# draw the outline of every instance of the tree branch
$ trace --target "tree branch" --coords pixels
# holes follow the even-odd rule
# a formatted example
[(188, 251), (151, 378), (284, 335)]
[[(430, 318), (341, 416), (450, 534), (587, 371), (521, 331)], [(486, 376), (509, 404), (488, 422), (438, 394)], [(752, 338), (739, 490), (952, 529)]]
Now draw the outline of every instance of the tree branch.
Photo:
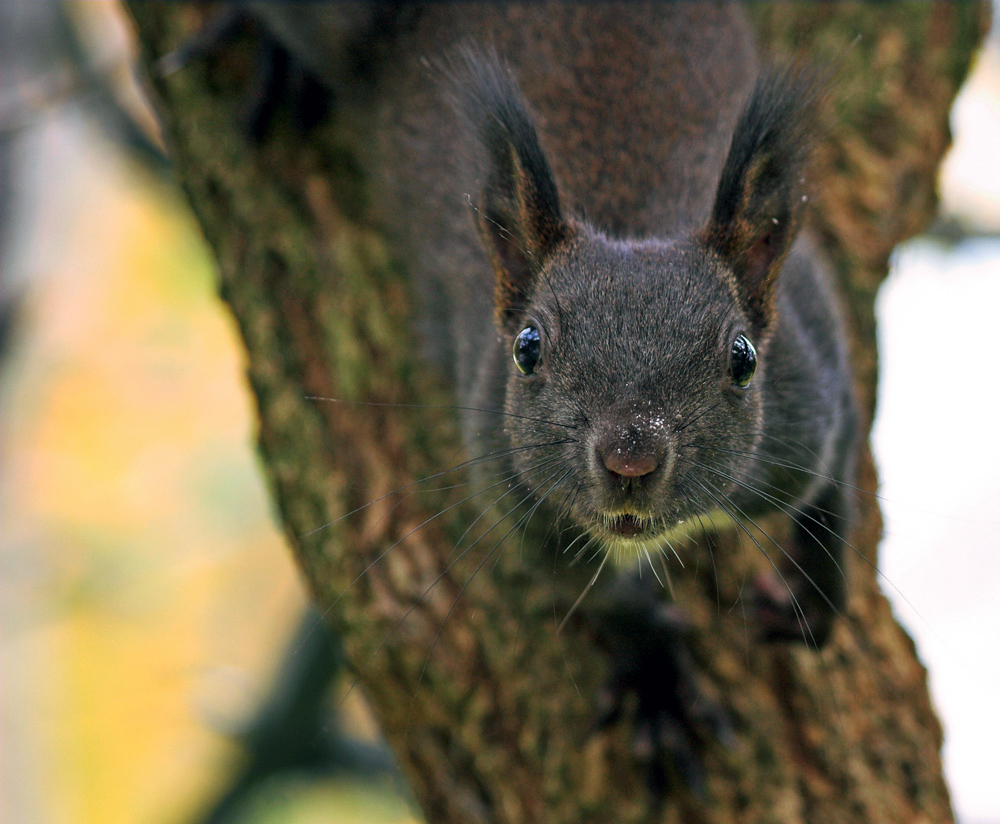
[[(358, 148), (335, 115), (306, 138), (281, 127), (260, 148), (247, 143), (238, 129), (241, 88), (253, 58), (252, 42), (243, 40), (166, 78), (150, 77), (178, 174), (219, 263), (219, 289), (241, 331), (260, 418), (260, 449), (288, 537), (317, 603), (328, 612), (429, 822), (691, 822), (949, 822), (952, 815), (940, 763), (941, 731), (928, 700), (925, 672), (878, 589), (873, 567), (880, 528), (874, 471), (868, 458), (858, 494), (864, 513), (850, 567), (851, 603), (824, 652), (752, 644), (739, 608), (740, 586), (763, 561), (735, 537), (720, 537), (710, 549), (726, 569), (716, 577), (708, 563), (680, 574), (674, 585), (696, 628), (691, 644), (711, 695), (725, 704), (738, 724), (735, 749), (707, 748), (708, 798), (679, 793), (658, 809), (649, 797), (626, 723), (592, 736), (593, 697), (607, 672), (606, 659), (587, 636), (571, 627), (557, 634), (553, 605), (590, 575), (554, 567), (550, 559), (522, 564), (519, 532), (511, 551), (493, 550), (510, 525), (500, 524), (461, 558), (453, 549), (483, 506), (467, 499), (463, 472), (444, 474), (438, 484), (413, 483), (463, 460), (451, 400), (417, 358), (406, 272), (383, 237), (360, 216), (357, 204), (370, 195)], [(933, 210), (935, 169), (948, 142), (947, 112), (986, 24), (984, 3), (901, 4), (762, 4), (754, 14), (770, 52), (831, 53), (838, 61), (832, 137), (821, 159), (825, 186), (816, 224), (840, 271), (852, 308), (860, 392), (870, 414), (875, 390), (874, 298), (894, 245), (926, 224)], [(148, 67), (194, 32), (201, 12), (188, 5), (132, 3), (144, 64)], [(530, 532), (523, 553), (538, 552)]]

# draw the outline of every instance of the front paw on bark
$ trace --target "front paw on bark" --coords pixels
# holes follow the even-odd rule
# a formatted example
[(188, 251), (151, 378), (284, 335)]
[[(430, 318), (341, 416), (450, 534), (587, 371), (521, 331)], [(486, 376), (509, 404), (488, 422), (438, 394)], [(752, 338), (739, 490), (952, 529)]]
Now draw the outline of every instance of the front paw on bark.
[[(678, 608), (657, 602), (639, 606), (633, 604), (605, 615), (600, 635), (613, 661), (613, 672), (598, 696), (598, 714), (593, 731), (604, 730), (628, 714), (634, 724), (633, 753), (646, 766), (648, 787), (655, 797), (661, 799), (679, 785), (702, 797), (707, 793), (702, 751), (716, 741), (732, 747), (736, 742), (727, 712), (706, 694), (698, 684), (696, 667), (686, 643), (691, 630)], [(633, 705), (634, 713), (626, 712)]]
[(760, 574), (754, 579), (747, 603), (747, 619), (762, 642), (797, 642), (813, 649), (820, 649), (828, 640), (836, 613), (811, 584), (804, 582), (804, 586), (795, 586), (797, 579), (784, 578), (773, 572)]

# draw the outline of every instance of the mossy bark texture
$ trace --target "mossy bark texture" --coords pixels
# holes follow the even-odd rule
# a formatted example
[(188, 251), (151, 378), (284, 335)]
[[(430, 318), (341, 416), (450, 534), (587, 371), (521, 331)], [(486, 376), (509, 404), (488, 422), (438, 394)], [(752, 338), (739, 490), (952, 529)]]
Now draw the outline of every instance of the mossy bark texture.
[[(416, 357), (405, 262), (393, 259), (385, 239), (362, 219), (366, 174), (338, 129), (336, 113), (305, 137), (281, 122), (262, 145), (251, 145), (240, 132), (240, 107), (252, 60), (252, 43), (240, 41), (163, 79), (150, 71), (150, 86), (183, 187), (218, 260), (220, 289), (246, 344), (248, 376), (258, 404), (262, 458), (291, 545), (319, 605), (326, 607), (426, 819), (437, 824), (553, 822), (950, 822), (953, 818), (940, 764), (941, 731), (928, 698), (926, 673), (879, 591), (875, 566), (880, 528), (874, 467), (865, 452), (859, 500), (863, 515), (849, 563), (850, 605), (824, 652), (752, 642), (740, 609), (740, 586), (761, 563), (749, 549), (720, 536), (713, 547), (715, 562), (679, 572), (674, 588), (693, 623), (691, 649), (704, 675), (704, 692), (727, 707), (737, 729), (733, 746), (705, 741), (706, 793), (699, 798), (680, 787), (660, 804), (650, 795), (627, 720), (594, 734), (594, 696), (607, 674), (607, 659), (581, 630), (555, 631), (553, 581), (562, 568), (524, 563), (520, 536), (501, 556), (491, 539), (461, 557), (451, 551), (478, 512), (450, 474), (439, 484), (411, 485), (422, 476), (462, 460), (451, 401)], [(935, 172), (949, 142), (948, 111), (988, 22), (984, 3), (915, 2), (898, 4), (761, 4), (752, 10), (765, 53), (830, 62), (837, 83), (829, 102), (829, 134), (818, 162), (823, 184), (813, 223), (836, 264), (848, 300), (859, 393), (870, 422), (876, 382), (874, 299), (894, 246), (926, 225), (935, 209)], [(189, 37), (206, 14), (200, 6), (136, 2), (131, 6), (146, 67)], [(329, 403), (314, 396), (379, 404)]]

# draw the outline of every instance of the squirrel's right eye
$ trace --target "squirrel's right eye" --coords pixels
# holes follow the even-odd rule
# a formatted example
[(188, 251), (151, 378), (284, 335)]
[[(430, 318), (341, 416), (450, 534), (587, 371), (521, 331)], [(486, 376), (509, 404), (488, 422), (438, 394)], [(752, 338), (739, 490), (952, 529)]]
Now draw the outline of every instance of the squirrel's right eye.
[(516, 366), (523, 375), (530, 375), (535, 371), (541, 355), (541, 338), (539, 330), (533, 326), (528, 326), (519, 333), (515, 339), (513, 347), (513, 358)]
[(757, 355), (754, 346), (745, 335), (740, 334), (735, 339), (730, 350), (729, 373), (734, 385), (741, 387), (748, 386), (757, 368)]

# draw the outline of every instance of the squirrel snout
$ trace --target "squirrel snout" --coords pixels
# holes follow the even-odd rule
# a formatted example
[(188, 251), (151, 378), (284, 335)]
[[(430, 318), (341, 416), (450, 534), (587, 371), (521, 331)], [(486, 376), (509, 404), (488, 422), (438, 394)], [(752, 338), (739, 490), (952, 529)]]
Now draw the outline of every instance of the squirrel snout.
[(619, 433), (599, 440), (595, 443), (596, 461), (598, 468), (603, 468), (606, 473), (606, 478), (615, 486), (620, 486), (626, 490), (637, 490), (650, 480), (661, 468), (663, 460), (663, 445), (648, 437), (643, 437), (633, 431), (626, 434)]
[(640, 478), (653, 472), (659, 466), (659, 461), (655, 455), (649, 454), (631, 455), (618, 448), (612, 448), (601, 453), (601, 461), (611, 476), (619, 476), (624, 479), (631, 479)]

